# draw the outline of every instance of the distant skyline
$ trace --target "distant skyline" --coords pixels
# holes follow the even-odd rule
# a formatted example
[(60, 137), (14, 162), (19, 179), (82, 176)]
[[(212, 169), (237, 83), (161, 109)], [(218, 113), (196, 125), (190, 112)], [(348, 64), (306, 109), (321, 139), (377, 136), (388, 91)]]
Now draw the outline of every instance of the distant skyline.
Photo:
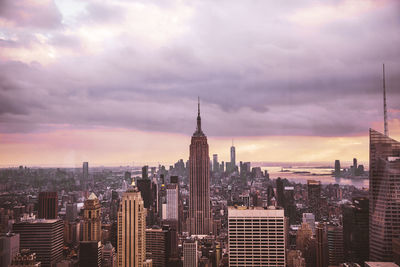
[(33, 166), (79, 166), (86, 160), (90, 166), (131, 164), (135, 162), (174, 162), (179, 159), (188, 159), (190, 138), (196, 127), (197, 95), (201, 98), (203, 128), (207, 135), (211, 155), (217, 153), (220, 161), (229, 161), (229, 149), (234, 138), (237, 161), (316, 162), (351, 161), (354, 156), (364, 163), (368, 161), (368, 128), (383, 132), (382, 63), (386, 65), (386, 84), (390, 138), (400, 140), (400, 2), (395, 0), (320, 0), (268, 2), (262, 1), (128, 1), (118, 0), (108, 3), (97, 0), (16, 1), (6, 0), (0, 2), (0, 167), (24, 165)]

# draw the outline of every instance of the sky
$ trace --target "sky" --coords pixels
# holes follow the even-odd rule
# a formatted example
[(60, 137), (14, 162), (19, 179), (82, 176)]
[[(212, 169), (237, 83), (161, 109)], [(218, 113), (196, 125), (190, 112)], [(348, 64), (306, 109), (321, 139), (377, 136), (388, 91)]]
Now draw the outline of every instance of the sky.
[(221, 160), (229, 161), (229, 148), (234, 139), (238, 160), (284, 162), (331, 162), (335, 160), (350, 161), (356, 156), (360, 162), (368, 162), (368, 128), (383, 131), (382, 63), (385, 63), (389, 128), (391, 138), (400, 139), (400, 0), (309, 0), (255, 1), (223, 0), (217, 1), (141, 0), (137, 1), (63, 0), (0, 0), (0, 166), (78, 166), (87, 160), (91, 166), (169, 163), (188, 158), (190, 138), (195, 130), (197, 111), (197, 96), (201, 99), (202, 124), (210, 146), (210, 156), (216, 152)]

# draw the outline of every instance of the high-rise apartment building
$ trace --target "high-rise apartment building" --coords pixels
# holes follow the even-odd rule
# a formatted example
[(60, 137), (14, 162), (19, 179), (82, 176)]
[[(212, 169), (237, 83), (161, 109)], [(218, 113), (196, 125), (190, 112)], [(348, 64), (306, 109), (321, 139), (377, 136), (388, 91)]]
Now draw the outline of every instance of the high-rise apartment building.
[(211, 222), (212, 224), (210, 205), (210, 180), (209, 176), (210, 170), (209, 166), (210, 162), (209, 155), (209, 149), (206, 136), (201, 129), (200, 104), (198, 106), (197, 127), (191, 139), (189, 162), (190, 174), (189, 172), (190, 188), (189, 215), (189, 223), (190, 227), (189, 230), (190, 234), (194, 235), (209, 234), (212, 229)]
[(45, 219), (40, 219), (36, 220), (28, 220), (13, 224), (13, 232), (20, 234), (20, 249), (29, 249), (32, 253), (36, 253), (37, 260), (41, 262), (41, 267), (49, 267), (55, 265), (58, 261), (62, 259), (63, 245), (63, 230), (64, 226), (62, 220), (53, 219), (49, 220)]
[(190, 241), (185, 241), (183, 245), (183, 267), (198, 267), (198, 252), (197, 254), (198, 247), (198, 243), (197, 241), (189, 240)]
[(243, 207), (228, 207), (228, 234), (229, 256), (229, 266), (285, 266), (285, 262), (286, 244), (285, 240), (286, 236), (284, 209), (267, 209), (256, 207), (249, 208)]
[(118, 216), (117, 257), (118, 267), (142, 267), (146, 259), (146, 236), (145, 232), (146, 228), (146, 211), (142, 197), (136, 186), (134, 184), (123, 194), (118, 214)]
[(101, 205), (97, 197), (93, 192), (88, 198), (84, 203), (83, 216), (83, 241), (101, 241)]
[(42, 219), (56, 219), (58, 215), (58, 196), (57, 192), (40, 192), (39, 195), (38, 217)]
[(369, 261), (392, 261), (393, 257), (392, 246), (393, 238), (400, 238), (400, 170), (400, 143), (393, 139), (370, 128), (370, 135), (369, 188), (370, 195), (369, 200), (369, 214), (370, 218), (369, 225), (370, 247)]

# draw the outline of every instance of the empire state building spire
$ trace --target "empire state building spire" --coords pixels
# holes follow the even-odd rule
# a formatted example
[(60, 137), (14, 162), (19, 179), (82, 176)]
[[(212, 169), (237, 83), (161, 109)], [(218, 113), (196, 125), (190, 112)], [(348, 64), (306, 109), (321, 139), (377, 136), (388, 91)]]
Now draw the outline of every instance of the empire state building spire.
[(196, 130), (194, 134), (192, 135), (195, 136), (205, 136), (203, 132), (202, 133), (201, 125), (200, 108), (200, 100), (198, 97), (198, 108), (197, 125)]

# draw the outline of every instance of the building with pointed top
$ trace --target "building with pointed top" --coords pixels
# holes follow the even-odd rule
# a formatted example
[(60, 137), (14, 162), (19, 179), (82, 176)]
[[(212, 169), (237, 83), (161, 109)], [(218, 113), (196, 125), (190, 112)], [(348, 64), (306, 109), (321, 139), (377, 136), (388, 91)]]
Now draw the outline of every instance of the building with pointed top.
[(91, 193), (87, 200), (85, 201), (84, 205), (84, 209), (83, 220), (84, 218), (83, 227), (83, 241), (101, 241), (101, 205), (97, 197), (94, 193)]
[(190, 234), (195, 235), (209, 234), (212, 229), (211, 220), (210, 199), (210, 184), (209, 180), (210, 166), (209, 149), (206, 136), (203, 132), (201, 126), (200, 107), (200, 103), (198, 103), (197, 127), (191, 139), (190, 149), (189, 164), (190, 174), (189, 172), (190, 188), (189, 217), (189, 230)]
[(369, 261), (393, 261), (393, 238), (400, 238), (400, 146), (400, 142), (390, 138), (386, 135), (370, 129), (370, 135), (369, 189), (370, 194), (369, 201), (369, 222), (370, 250)]

